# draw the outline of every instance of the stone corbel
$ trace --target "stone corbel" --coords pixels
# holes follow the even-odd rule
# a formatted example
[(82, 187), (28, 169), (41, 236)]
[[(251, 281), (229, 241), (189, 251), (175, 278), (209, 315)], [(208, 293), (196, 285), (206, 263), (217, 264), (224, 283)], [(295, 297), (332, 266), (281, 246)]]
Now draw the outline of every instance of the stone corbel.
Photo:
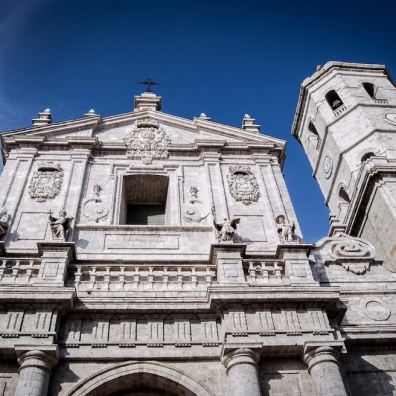
[(36, 285), (54, 286), (63, 287), (65, 282), (68, 264), (76, 260), (75, 248), (75, 244), (70, 242), (46, 242), (44, 243), (38, 243), (38, 250), (41, 257), (41, 263), (38, 278), (35, 284)]
[(246, 244), (212, 244), (211, 247), (210, 259), (215, 266), (216, 264), (217, 274), (217, 279), (220, 284), (243, 284), (247, 285), (242, 263), (242, 258), (246, 249)]

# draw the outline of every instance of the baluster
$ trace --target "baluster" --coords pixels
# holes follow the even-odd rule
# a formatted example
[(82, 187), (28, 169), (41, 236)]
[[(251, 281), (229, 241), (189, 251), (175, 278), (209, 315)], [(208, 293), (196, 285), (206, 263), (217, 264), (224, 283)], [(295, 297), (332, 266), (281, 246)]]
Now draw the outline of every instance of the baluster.
[(18, 275), (20, 267), (20, 260), (17, 259), (15, 262), (15, 265), (12, 271), (12, 279), (11, 277), (12, 283), (14, 283), (16, 282), (16, 279)]
[(121, 289), (124, 289), (125, 285), (125, 268), (123, 265), (121, 268), (120, 266), (119, 281), (121, 285)]
[(256, 269), (254, 265), (254, 262), (250, 261), (249, 264), (249, 271), (248, 269), (249, 276), (251, 281), (255, 282), (256, 280)]
[(151, 289), (153, 288), (154, 278), (153, 267), (149, 267), (148, 280), (149, 288)]
[(260, 264), (262, 278), (264, 283), (268, 283), (269, 281), (269, 269), (266, 262), (261, 262), (261, 266)]
[(139, 268), (140, 267), (134, 267), (135, 270), (133, 278), (134, 284), (135, 287), (137, 288), (139, 284), (140, 279)]
[(2, 280), (4, 275), (4, 271), (6, 266), (6, 259), (2, 259), (1, 261), (0, 270), (0, 283)]
[(182, 289), (183, 283), (183, 278), (182, 269), (181, 267), (177, 267), (177, 281), (179, 285), (179, 287), (181, 287)]
[(81, 281), (82, 274), (81, 269), (80, 265), (79, 267), (78, 265), (77, 270), (75, 273), (75, 287), (79, 288)]
[(275, 277), (277, 280), (281, 280), (282, 272), (281, 274), (282, 268), (278, 266), (278, 262), (275, 262), (274, 265), (275, 273)]
[(26, 270), (26, 283), (30, 283), (30, 279), (31, 281), (34, 265), (34, 260), (32, 259), (30, 260), (29, 261), (29, 265)]
[(191, 272), (191, 279), (192, 287), (195, 288), (197, 287), (197, 279), (196, 268), (194, 267), (192, 267)]
[(166, 267), (164, 267), (163, 272), (163, 283), (165, 288), (168, 288), (169, 279), (168, 268)]
[(96, 270), (97, 270), (96, 266), (93, 266), (90, 273), (91, 285), (91, 289), (94, 289), (96, 285), (96, 275), (97, 277)]
[(208, 287), (212, 282), (212, 275), (210, 269), (210, 267), (206, 267), (205, 278), (205, 280)]
[(108, 267), (105, 267), (106, 273), (105, 271), (104, 278), (104, 286), (105, 290), (109, 290), (110, 286), (110, 267), (106, 266)]

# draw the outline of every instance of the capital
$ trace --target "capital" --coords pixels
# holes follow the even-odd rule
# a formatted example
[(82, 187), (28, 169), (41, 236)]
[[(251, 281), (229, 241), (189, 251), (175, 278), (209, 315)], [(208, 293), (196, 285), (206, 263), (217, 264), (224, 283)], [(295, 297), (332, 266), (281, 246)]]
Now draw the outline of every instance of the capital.
[(51, 354), (47, 352), (42, 351), (38, 350), (32, 350), (25, 352), (21, 353), (18, 357), (18, 362), (20, 366), (19, 371), (25, 368), (30, 367), (35, 367), (46, 370), (50, 372), (53, 367), (57, 364), (57, 358)]
[(331, 346), (318, 346), (313, 348), (306, 351), (303, 357), (304, 362), (307, 366), (309, 372), (316, 364), (328, 362), (338, 364), (339, 351), (335, 348)]
[(251, 349), (247, 348), (240, 348), (229, 353), (223, 357), (222, 362), (226, 369), (227, 373), (233, 366), (241, 364), (247, 364), (251, 365), (256, 366), (259, 361), (259, 354)]

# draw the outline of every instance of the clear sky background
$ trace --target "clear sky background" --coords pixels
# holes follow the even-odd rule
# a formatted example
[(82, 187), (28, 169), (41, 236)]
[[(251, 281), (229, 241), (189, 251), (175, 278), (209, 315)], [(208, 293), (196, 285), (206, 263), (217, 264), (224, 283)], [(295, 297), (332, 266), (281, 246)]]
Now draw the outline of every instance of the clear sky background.
[(396, 76), (396, 1), (375, 0), (287, 1), (217, 0), (184, 1), (164, 0), (121, 1), (80, 0), (0, 0), (0, 131), (29, 126), (39, 110), (50, 107), (55, 121), (77, 118), (91, 108), (104, 116), (133, 110), (133, 96), (144, 90), (135, 82), (149, 77), (162, 83), (155, 89), (163, 98), (163, 111), (188, 118), (204, 112), (215, 121), (240, 127), (244, 112), (254, 116), (265, 134), (288, 140), (285, 178), (306, 240), (312, 243), (328, 233), (328, 211), (303, 151), (290, 132), (302, 80), (314, 72), (317, 65), (332, 60), (371, 63), (384, 63)]

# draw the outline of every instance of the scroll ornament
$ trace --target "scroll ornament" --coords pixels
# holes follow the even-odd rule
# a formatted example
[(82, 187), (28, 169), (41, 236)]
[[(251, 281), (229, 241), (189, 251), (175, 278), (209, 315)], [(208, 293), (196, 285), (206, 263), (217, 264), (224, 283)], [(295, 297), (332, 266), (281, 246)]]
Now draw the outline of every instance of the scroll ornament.
[(370, 267), (375, 260), (375, 249), (369, 242), (362, 239), (354, 237), (344, 233), (341, 233), (337, 235), (329, 238), (324, 238), (318, 245), (321, 254), (326, 265), (334, 263), (334, 264), (341, 265), (344, 269), (357, 275), (362, 275), (369, 271)]

